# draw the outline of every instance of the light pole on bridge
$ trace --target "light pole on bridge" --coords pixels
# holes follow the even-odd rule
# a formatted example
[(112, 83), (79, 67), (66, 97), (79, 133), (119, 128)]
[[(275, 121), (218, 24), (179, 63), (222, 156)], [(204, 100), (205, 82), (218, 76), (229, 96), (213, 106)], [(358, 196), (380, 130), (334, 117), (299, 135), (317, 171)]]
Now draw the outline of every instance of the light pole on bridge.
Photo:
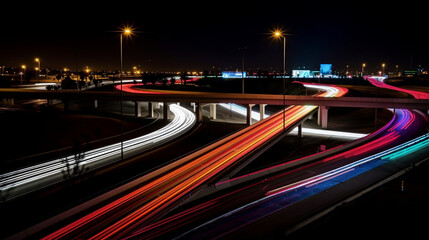
[(120, 99), (120, 107), (121, 119), (120, 123), (121, 127), (120, 139), (121, 145), (121, 161), (123, 161), (123, 93), (122, 89), (123, 83), (123, 59), (122, 48), (123, 36), (129, 36), (133, 33), (132, 32), (131, 28), (127, 27), (126, 27), (120, 35), (120, 87), (121, 92)]

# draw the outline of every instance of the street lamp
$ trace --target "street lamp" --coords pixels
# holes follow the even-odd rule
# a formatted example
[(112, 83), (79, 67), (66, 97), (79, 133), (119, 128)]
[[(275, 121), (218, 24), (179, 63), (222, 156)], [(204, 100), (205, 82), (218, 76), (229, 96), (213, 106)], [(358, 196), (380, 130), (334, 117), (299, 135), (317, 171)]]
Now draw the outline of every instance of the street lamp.
[(242, 70), (241, 68), (242, 72), (241, 70), (242, 82), (242, 94), (244, 94), (244, 68), (245, 54), (245, 50), (247, 50), (247, 47), (239, 47), (241, 48), (237, 48), (242, 51)]
[(385, 68), (386, 64), (384, 63), (382, 63), (382, 74), (385, 75)]
[(279, 30), (275, 30), (277, 31), (274, 31), (274, 37), (277, 38), (283, 38), (283, 87), (282, 85), (283, 91), (283, 130), (285, 130), (285, 77), (286, 73), (285, 66), (285, 52), (286, 42), (286, 38), (283, 33), (283, 32)]
[(35, 58), (35, 62), (39, 63), (38, 64), (39, 78), (40, 79), (41, 68), (40, 67), (41, 63), (39, 58)]
[(364, 72), (364, 70), (366, 66), (365, 62), (364, 64), (363, 62), (362, 67), (361, 75), (363, 78)]
[(121, 147), (121, 161), (123, 161), (123, 93), (122, 89), (123, 85), (123, 60), (122, 56), (123, 56), (122, 52), (122, 48), (123, 36), (129, 36), (133, 33), (132, 32), (131, 28), (127, 27), (126, 28), (125, 27), (120, 35), (120, 78), (121, 102), (120, 106), (121, 118), (121, 131), (120, 135)]
[(22, 86), (22, 81), (23, 79), (22, 78), (24, 74), (26, 67), (26, 65), (22, 65), (21, 67), (22, 71), (18, 74), (21, 76), (21, 84)]

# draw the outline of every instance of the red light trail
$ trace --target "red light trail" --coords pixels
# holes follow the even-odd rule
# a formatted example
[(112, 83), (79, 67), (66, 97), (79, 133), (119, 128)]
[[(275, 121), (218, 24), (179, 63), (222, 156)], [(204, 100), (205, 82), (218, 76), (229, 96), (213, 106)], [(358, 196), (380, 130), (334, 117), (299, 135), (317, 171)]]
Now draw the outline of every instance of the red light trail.
[[(244, 129), (234, 136), (224, 144), (195, 158), (184, 164), (171, 170), (156, 178), (132, 192), (83, 217), (47, 236), (43, 239), (73, 238), (107, 239), (119, 237), (137, 226), (154, 221), (157, 217), (170, 208), (180, 199), (191, 193), (203, 184), (215, 176), (236, 164), (245, 156), (265, 144), (283, 131), (283, 110), (272, 116)], [(286, 128), (292, 126), (318, 106), (290, 106), (285, 110)], [(347, 89), (321, 85), (322, 89), (327, 91), (316, 96), (340, 97), (346, 93)], [(124, 90), (134, 91), (138, 90), (122, 86)]]
[[(291, 205), (318, 192), (312, 193), (311, 188), (324, 189), (334, 186), (345, 180), (338, 180), (337, 178), (349, 179), (386, 162), (382, 156), (396, 152), (397, 146), (408, 145), (407, 141), (414, 141), (415, 137), (423, 133), (427, 120), (423, 115), (417, 112), (404, 109), (397, 109), (391, 121), (382, 128), (367, 137), (367, 141), (332, 156), (311, 162), (293, 169), (280, 172), (274, 175), (269, 175), (260, 180), (231, 191), (223, 195), (207, 201), (161, 220), (153, 225), (142, 226), (129, 235), (127, 239), (137, 239), (142, 236), (150, 238), (163, 236), (187, 224), (192, 225), (193, 221), (205, 222), (204, 224), (197, 226), (191, 230), (179, 231), (179, 239), (183, 238), (187, 239), (218, 238), (265, 217)], [(225, 204), (230, 208), (221, 213), (221, 208), (226, 209)], [(298, 188), (302, 193), (296, 193)], [(273, 169), (278, 165), (267, 169)]]

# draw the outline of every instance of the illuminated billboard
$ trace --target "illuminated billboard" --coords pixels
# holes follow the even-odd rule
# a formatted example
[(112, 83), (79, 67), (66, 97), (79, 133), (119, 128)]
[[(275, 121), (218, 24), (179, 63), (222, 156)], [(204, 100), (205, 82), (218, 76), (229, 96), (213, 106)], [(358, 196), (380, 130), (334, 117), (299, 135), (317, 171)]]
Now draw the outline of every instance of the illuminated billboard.
[[(242, 78), (242, 72), (224, 71), (226, 72), (222, 72), (222, 78)], [(246, 72), (243, 72), (243, 77), (246, 77)]]
[(292, 70), (292, 77), (297, 78), (308, 78), (312, 75), (310, 75), (310, 70)]
[(320, 75), (332, 75), (332, 64), (320, 64)]

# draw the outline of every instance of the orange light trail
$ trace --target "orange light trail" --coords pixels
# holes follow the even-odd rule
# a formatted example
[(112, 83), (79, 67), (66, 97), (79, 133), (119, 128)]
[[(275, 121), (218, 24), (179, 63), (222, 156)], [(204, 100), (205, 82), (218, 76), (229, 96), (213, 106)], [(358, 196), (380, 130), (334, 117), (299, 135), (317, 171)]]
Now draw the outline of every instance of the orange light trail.
[[(318, 106), (303, 106), (299, 105), (289, 107), (277, 113), (242, 130), (229, 141), (199, 156), (151, 181), (130, 193), (83, 217), (47, 236), (43, 239), (75, 238), (96, 239), (105, 239), (118, 238), (135, 227), (150, 223), (157, 216), (166, 211), (179, 200), (192, 192), (215, 176), (238, 163), (246, 156), (272, 139), (283, 131), (283, 112), (285, 116), (285, 127), (290, 128), (301, 119), (315, 109)], [(316, 96), (340, 97), (347, 93), (347, 89), (323, 85), (317, 85), (327, 91)]]

